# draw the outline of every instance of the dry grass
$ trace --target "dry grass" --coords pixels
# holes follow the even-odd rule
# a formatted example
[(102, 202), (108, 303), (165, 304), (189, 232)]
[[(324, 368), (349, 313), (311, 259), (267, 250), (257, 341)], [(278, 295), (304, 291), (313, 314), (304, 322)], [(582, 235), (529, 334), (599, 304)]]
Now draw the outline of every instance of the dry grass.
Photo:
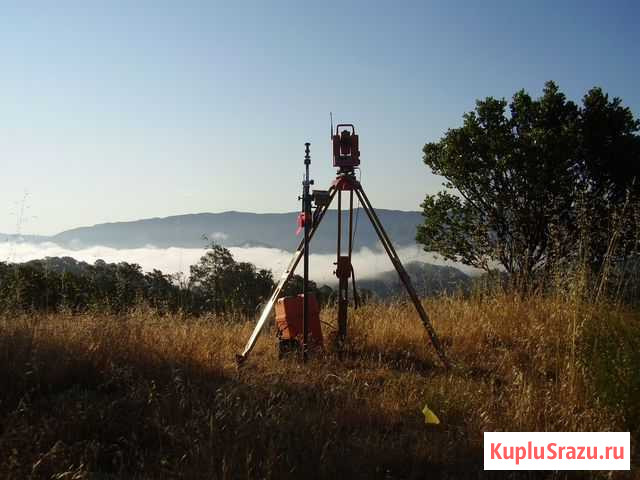
[[(490, 430), (632, 430), (632, 451), (636, 451), (639, 427), (640, 313), (575, 303), (562, 298), (521, 298), (497, 295), (470, 299), (443, 298), (427, 301), (427, 308), (456, 366), (449, 372), (440, 367), (415, 314), (407, 304), (369, 305), (352, 313), (349, 348), (341, 361), (332, 353), (303, 365), (293, 360), (278, 361), (273, 334), (263, 335), (245, 367), (238, 373), (232, 360), (254, 325), (219, 318), (189, 319), (157, 316), (141, 310), (121, 318), (91, 315), (28, 316), (0, 319), (0, 478), (423, 478), (432, 473), (447, 478), (482, 475), (482, 431)], [(425, 403), (441, 418), (441, 426), (425, 426), (420, 411)], [(324, 319), (333, 323), (334, 312), (326, 310)]]

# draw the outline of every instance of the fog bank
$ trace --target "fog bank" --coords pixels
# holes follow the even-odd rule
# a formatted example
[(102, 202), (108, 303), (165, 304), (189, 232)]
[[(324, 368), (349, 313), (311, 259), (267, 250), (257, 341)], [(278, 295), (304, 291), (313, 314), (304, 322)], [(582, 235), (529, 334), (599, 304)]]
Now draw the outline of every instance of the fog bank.
[[(181, 272), (188, 276), (190, 265), (196, 264), (205, 252), (205, 248), (181, 248), (177, 247), (159, 248), (151, 246), (143, 248), (121, 249), (99, 246), (89, 247), (77, 250), (68, 249), (51, 242), (39, 243), (6, 242), (0, 245), (0, 260), (18, 263), (48, 257), (70, 257), (92, 264), (99, 259), (109, 263), (125, 262), (138, 264), (146, 271), (158, 269), (165, 273), (174, 273)], [(272, 270), (276, 280), (288, 265), (293, 255), (289, 252), (277, 249), (264, 247), (229, 247), (236, 261), (251, 262), (258, 267)], [(382, 272), (392, 270), (393, 266), (383, 250), (375, 250), (362, 248), (353, 254), (353, 265), (358, 278), (371, 278)], [(403, 262), (420, 261), (440, 265), (453, 266), (469, 274), (478, 273), (475, 269), (436, 258), (433, 254), (425, 252), (418, 245), (399, 248), (398, 254)], [(333, 284), (337, 280), (333, 274), (335, 254), (311, 254), (310, 258), (311, 278), (318, 282)], [(301, 264), (295, 272), (302, 274)]]

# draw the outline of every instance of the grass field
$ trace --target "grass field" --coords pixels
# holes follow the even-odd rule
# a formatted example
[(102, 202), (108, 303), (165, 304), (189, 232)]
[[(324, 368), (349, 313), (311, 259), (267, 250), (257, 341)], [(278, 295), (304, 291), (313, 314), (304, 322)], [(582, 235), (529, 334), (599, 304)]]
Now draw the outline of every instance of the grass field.
[[(443, 297), (424, 302), (455, 366), (447, 372), (439, 363), (411, 306), (402, 302), (389, 305), (372, 304), (352, 312), (348, 350), (342, 361), (330, 352), (303, 365), (292, 359), (278, 361), (273, 332), (266, 333), (241, 371), (236, 370), (233, 357), (246, 340), (254, 324), (227, 318), (200, 318), (161, 317), (143, 309), (121, 317), (96, 315), (6, 316), (0, 320), (0, 478), (86, 478), (424, 478), (432, 474), (446, 478), (482, 476), (482, 431), (493, 430), (625, 430), (632, 431), (632, 472), (612, 476), (627, 479), (639, 465), (637, 444), (640, 426), (640, 313), (608, 305), (591, 305), (564, 298), (523, 298), (506, 295), (477, 296), (470, 298)], [(440, 418), (441, 425), (425, 425), (421, 410), (426, 403)], [(322, 312), (324, 320), (334, 324), (335, 312), (329, 309)]]

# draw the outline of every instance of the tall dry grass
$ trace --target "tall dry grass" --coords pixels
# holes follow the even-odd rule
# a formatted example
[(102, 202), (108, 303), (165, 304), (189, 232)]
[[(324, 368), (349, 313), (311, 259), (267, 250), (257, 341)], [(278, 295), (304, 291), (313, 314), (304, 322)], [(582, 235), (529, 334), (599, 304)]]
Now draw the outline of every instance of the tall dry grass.
[[(424, 478), (430, 474), (453, 479), (482, 473), (482, 432), (497, 430), (632, 430), (632, 451), (637, 451), (639, 424), (640, 312), (573, 301), (563, 297), (530, 297), (495, 294), (470, 298), (444, 297), (424, 302), (455, 366), (449, 371), (441, 367), (410, 304), (369, 305), (352, 312), (347, 349), (342, 358), (331, 352), (304, 365), (293, 359), (278, 361), (273, 332), (264, 334), (246, 365), (239, 372), (232, 361), (254, 325), (228, 318), (200, 318), (162, 317), (143, 309), (122, 317), (91, 315), (27, 315), (0, 319), (0, 478)], [(420, 412), (425, 403), (441, 418), (441, 426), (426, 425)], [(329, 308), (322, 313), (324, 321), (335, 324), (335, 312)]]

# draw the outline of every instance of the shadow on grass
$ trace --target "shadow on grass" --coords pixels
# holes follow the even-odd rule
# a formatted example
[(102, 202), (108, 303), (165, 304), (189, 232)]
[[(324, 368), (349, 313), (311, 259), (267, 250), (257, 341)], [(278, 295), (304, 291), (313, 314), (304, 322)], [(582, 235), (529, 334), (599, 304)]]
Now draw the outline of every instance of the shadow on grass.
[[(285, 375), (264, 378), (248, 369), (239, 374), (224, 371), (219, 365), (206, 365), (186, 359), (164, 357), (122, 344), (94, 348), (79, 342), (44, 339), (36, 341), (24, 332), (14, 331), (10, 337), (0, 337), (3, 359), (0, 368), (0, 476), (4, 478), (379, 478), (475, 478), (482, 475), (482, 453), (479, 447), (471, 445), (462, 427), (425, 426), (414, 412), (390, 416), (371, 402), (355, 396), (348, 386), (337, 390), (323, 387), (320, 383), (288, 382)], [(412, 371), (431, 372), (439, 367), (387, 353), (380, 360), (388, 368)], [(375, 358), (382, 352), (366, 349), (352, 352), (346, 363), (368, 355)], [(461, 410), (454, 413), (462, 419), (468, 412)]]
[(391, 351), (368, 345), (363, 346), (351, 345), (340, 354), (334, 353), (332, 354), (344, 361), (360, 364), (364, 362), (380, 365), (399, 372), (414, 372), (423, 375), (427, 375), (435, 373), (440, 373), (444, 371), (444, 366), (434, 363), (431, 359), (418, 357), (410, 351)]
[(467, 450), (455, 453), (455, 440), (446, 428), (428, 428), (413, 416), (391, 419), (367, 403), (350, 398), (349, 391), (333, 392), (320, 389), (317, 385), (291, 384), (284, 381), (243, 381), (240, 376), (224, 373), (221, 368), (183, 361), (177, 362), (128, 350), (125, 346), (107, 351), (93, 350), (82, 344), (65, 343), (52, 339), (35, 341), (25, 333), (13, 332), (10, 338), (0, 338), (4, 359), (0, 366), (0, 476), (7, 478), (96, 478), (398, 478), (422, 478), (428, 474), (456, 476), (471, 469), (479, 469), (480, 452)]

